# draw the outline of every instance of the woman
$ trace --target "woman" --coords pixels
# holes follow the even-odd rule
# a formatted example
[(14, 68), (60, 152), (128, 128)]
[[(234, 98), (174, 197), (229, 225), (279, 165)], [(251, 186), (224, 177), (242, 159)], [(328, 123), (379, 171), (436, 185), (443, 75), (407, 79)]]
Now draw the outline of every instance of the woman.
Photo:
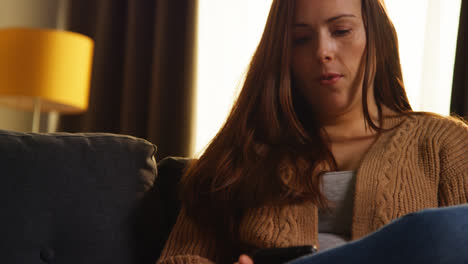
[[(328, 263), (332, 260), (350, 263), (382, 263), (386, 260), (410, 262), (409, 256), (428, 256), (435, 264), (434, 250), (415, 253), (416, 249), (424, 248), (420, 243), (431, 241), (438, 250), (442, 246), (442, 235), (464, 234), (456, 243), (467, 243), (468, 206), (461, 206), (418, 212), (423, 209), (459, 205), (468, 203), (468, 126), (462, 122), (432, 114), (412, 112), (403, 85), (396, 33), (381, 0), (274, 0), (263, 36), (251, 63), (242, 91), (225, 124), (198, 161), (191, 165), (181, 182), (183, 208), (158, 263), (253, 263), (248, 256), (254, 249), (308, 245), (321, 249), (319, 253), (296, 260), (302, 263)], [(427, 240), (421, 227), (437, 234), (439, 239)], [(415, 243), (400, 242), (414, 235)], [(408, 254), (394, 252), (407, 248)]]

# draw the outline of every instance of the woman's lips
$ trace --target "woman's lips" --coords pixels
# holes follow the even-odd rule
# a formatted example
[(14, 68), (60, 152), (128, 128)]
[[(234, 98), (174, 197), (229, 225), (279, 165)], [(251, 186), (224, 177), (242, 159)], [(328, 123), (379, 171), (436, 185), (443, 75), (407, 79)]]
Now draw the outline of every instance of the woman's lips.
[(326, 75), (322, 75), (319, 79), (319, 83), (322, 85), (327, 86), (336, 84), (343, 76), (344, 75), (338, 74), (324, 74)]

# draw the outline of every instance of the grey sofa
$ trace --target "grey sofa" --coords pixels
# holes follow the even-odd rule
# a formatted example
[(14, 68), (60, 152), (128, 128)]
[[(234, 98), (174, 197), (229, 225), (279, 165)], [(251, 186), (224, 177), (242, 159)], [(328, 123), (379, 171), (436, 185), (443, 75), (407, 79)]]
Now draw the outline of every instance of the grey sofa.
[(157, 147), (148, 141), (128, 136), (96, 133), (82, 134), (65, 133), (47, 134), (22, 133), (0, 130), (0, 213), (0, 247), (1, 263), (64, 263), (68, 264), (83, 263), (91, 264), (104, 263), (120, 264), (135, 263), (155, 263), (174, 223), (179, 210), (176, 185), (189, 159), (168, 158), (156, 164), (154, 157)]

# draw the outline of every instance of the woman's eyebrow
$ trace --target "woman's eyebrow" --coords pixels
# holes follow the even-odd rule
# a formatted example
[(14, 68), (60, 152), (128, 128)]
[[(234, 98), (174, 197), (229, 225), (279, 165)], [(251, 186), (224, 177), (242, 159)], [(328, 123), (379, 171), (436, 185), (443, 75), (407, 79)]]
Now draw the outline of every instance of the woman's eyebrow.
[(329, 23), (342, 18), (351, 17), (356, 18), (356, 16), (352, 14), (340, 14), (342, 15), (335, 16), (330, 18), (326, 20), (326, 23)]
[[(341, 14), (327, 19), (326, 21), (325, 19), (325, 23), (328, 24), (339, 19), (348, 17), (355, 18), (356, 18), (356, 16), (352, 14)], [(294, 27), (308, 27), (310, 26), (306, 23), (299, 22), (294, 24)]]

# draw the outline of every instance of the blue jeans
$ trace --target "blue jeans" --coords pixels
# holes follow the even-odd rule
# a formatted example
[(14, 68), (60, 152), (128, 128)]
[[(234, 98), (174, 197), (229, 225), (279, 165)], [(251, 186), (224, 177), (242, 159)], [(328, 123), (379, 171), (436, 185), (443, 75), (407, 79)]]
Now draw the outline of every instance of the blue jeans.
[(468, 264), (468, 204), (462, 205), (441, 208), (427, 209), (414, 213), (409, 214), (390, 223), (379, 230), (365, 237), (342, 246), (292, 260), (288, 264), (360, 264), (372, 263), (387, 264), (403, 263), (418, 264)]

